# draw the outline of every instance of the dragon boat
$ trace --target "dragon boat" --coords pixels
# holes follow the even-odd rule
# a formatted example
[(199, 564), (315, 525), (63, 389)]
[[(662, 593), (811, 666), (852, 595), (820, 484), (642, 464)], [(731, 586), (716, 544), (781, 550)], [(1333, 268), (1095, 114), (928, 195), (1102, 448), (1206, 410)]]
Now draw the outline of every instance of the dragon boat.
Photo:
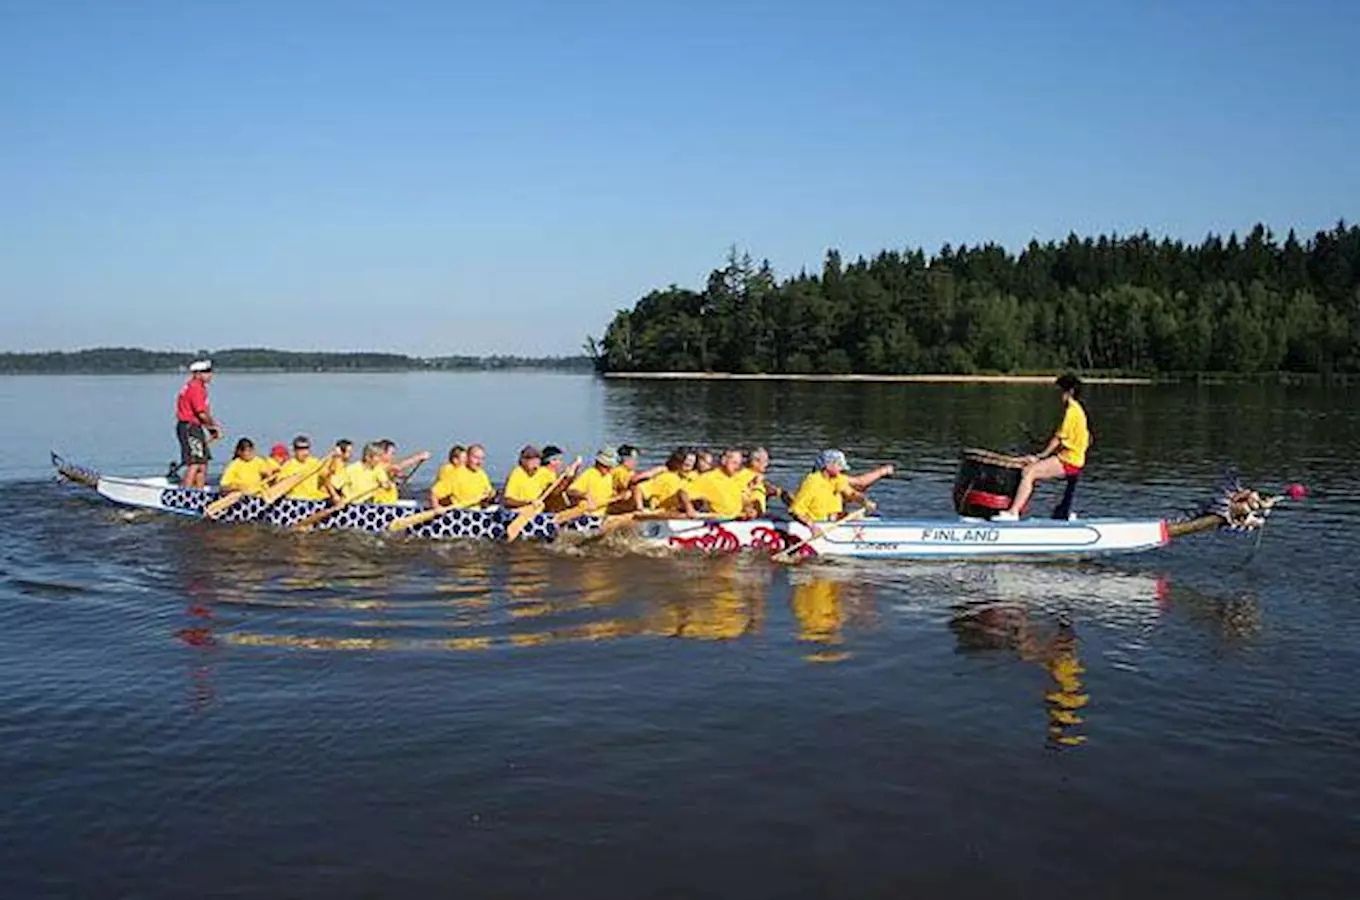
[[(1220, 529), (1247, 532), (1259, 530), (1278, 503), (1303, 491), (1295, 485), (1279, 496), (1263, 496), (1232, 479), (1216, 498), (1179, 518), (1033, 518), (1003, 522), (977, 516), (942, 519), (868, 517), (821, 524), (815, 532), (800, 522), (775, 518), (743, 520), (690, 519), (643, 513), (614, 517), (584, 515), (562, 523), (550, 512), (531, 518), (519, 536), (522, 540), (557, 541), (568, 535), (587, 537), (615, 530), (610, 523), (644, 547), (719, 553), (748, 550), (802, 556), (950, 561), (1075, 560), (1153, 550), (1186, 535)], [(328, 510), (328, 501), (281, 499), (271, 502), (249, 495), (213, 519), (204, 511), (221, 496), (216, 489), (185, 488), (164, 477), (113, 477), (70, 463), (53, 453), (52, 461), (62, 479), (91, 488), (114, 504), (221, 523), (248, 523), (291, 529)], [(516, 514), (514, 509), (452, 509), (419, 522), (401, 533), (417, 539), (460, 539), (503, 540)], [(394, 522), (421, 510), (413, 500), (393, 504), (359, 503), (344, 506), (314, 525), (315, 530), (344, 530), (388, 534)]]

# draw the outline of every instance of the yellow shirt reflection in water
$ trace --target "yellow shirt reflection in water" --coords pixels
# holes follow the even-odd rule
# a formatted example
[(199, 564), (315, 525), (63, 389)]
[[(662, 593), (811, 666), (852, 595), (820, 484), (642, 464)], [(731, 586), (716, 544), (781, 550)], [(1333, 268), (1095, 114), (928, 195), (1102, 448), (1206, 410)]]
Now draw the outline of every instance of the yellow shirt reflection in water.
[(610, 559), (578, 559), (577, 574), (577, 587), (581, 604), (591, 606), (605, 606), (617, 603), (622, 594), (625, 583), (622, 573), (616, 571)]
[(675, 584), (687, 586), (686, 595), (672, 607), (674, 634), (679, 637), (704, 640), (734, 640), (759, 629), (764, 599), (764, 583), (755, 581), (736, 555), (694, 562), (698, 570), (692, 577), (681, 577)]
[(823, 578), (815, 578), (795, 585), (791, 602), (793, 610), (799, 629), (798, 636), (799, 640), (839, 645), (842, 641), (841, 631), (844, 623), (844, 609), (842, 601), (843, 586), (840, 582)]
[(708, 597), (685, 604), (676, 636), (709, 640), (729, 640), (742, 637), (751, 626), (753, 619), (751, 607), (743, 598), (737, 585), (731, 582), (721, 585), (715, 585)]
[(1080, 676), (1086, 672), (1077, 654), (1077, 640), (1074, 634), (1066, 630), (1053, 640), (1044, 664), (1055, 684), (1055, 689), (1045, 694), (1048, 719), (1048, 735), (1050, 740), (1061, 746), (1073, 746), (1085, 743), (1087, 736), (1076, 733), (1076, 727), (1084, 723), (1084, 717), (1078, 712), (1089, 703), (1089, 694), (1082, 692), (1083, 685)]

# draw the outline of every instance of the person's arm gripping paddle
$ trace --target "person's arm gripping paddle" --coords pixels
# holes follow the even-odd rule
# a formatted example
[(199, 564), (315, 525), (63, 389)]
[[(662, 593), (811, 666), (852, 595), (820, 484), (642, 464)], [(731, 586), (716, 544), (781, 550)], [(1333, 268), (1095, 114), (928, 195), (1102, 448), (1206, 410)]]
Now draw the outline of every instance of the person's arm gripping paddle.
[(311, 466), (306, 469), (279, 480), (261, 492), (261, 496), (266, 506), (273, 504), (309, 479), (321, 476), (324, 470), (328, 469), (338, 457), (337, 451), (333, 450), (329, 455), (315, 461), (315, 465)]
[(506, 542), (514, 542), (527, 526), (537, 515), (543, 511), (548, 498), (554, 493), (569, 483), (574, 476), (574, 466), (566, 471), (543, 491), (538, 498), (526, 505), (518, 508), (515, 518), (507, 525), (506, 534)]

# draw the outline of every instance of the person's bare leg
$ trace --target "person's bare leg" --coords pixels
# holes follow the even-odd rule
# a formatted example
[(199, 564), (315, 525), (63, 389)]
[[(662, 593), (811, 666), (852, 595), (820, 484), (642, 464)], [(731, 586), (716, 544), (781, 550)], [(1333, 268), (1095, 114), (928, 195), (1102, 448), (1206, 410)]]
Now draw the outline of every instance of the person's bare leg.
[(1037, 481), (1060, 477), (1064, 474), (1063, 465), (1056, 456), (1043, 459), (1028, 465), (1022, 471), (1022, 478), (1015, 499), (1007, 512), (1012, 513), (1018, 516), (1029, 500), (1032, 495), (1034, 486)]

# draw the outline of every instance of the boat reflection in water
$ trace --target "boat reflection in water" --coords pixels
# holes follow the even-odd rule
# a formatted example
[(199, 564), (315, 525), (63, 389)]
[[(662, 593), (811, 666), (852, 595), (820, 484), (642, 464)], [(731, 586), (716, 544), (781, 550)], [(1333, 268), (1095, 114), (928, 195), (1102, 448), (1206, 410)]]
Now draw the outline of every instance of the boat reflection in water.
[(964, 652), (1007, 651), (1014, 653), (1023, 661), (1038, 665), (1047, 672), (1050, 680), (1043, 697), (1047, 723), (1046, 740), (1056, 747), (1073, 747), (1086, 743), (1084, 709), (1091, 702), (1081, 677), (1086, 671), (1079, 654), (1080, 644), (1075, 627), (1065, 616), (1053, 620), (1035, 614), (1023, 603), (984, 602), (959, 607), (950, 621), (950, 627), (957, 637), (959, 649)]
[[(201, 648), (216, 645), (302, 648), (316, 650), (489, 650), (635, 638), (675, 638), (699, 641), (738, 641), (760, 635), (813, 646), (806, 660), (831, 663), (848, 658), (846, 629), (872, 626), (873, 591), (848, 573), (812, 567), (788, 570), (740, 555), (655, 557), (545, 553), (538, 547), (512, 547), (493, 554), (454, 547), (423, 559), (381, 561), (370, 546), (357, 545), (333, 566), (331, 579), (309, 549), (284, 537), (279, 546), (235, 548), (232, 557), (249, 548), (254, 558), (190, 562), (181, 574), (191, 620), (178, 634), (184, 643)], [(777, 609), (773, 632), (768, 610)]]
[(954, 606), (949, 624), (961, 653), (1006, 652), (1045, 671), (1047, 677), (1042, 696), (1046, 742), (1053, 748), (1070, 748), (1086, 744), (1088, 707), (1092, 701), (1084, 679), (1081, 640), (1076, 622), (1119, 626), (1122, 634), (1138, 634), (1167, 612), (1172, 595), (1169, 581), (1164, 575), (1128, 572), (1099, 567), (1058, 567), (995, 566), (957, 568), (952, 577), (968, 587), (969, 599)]
[[(250, 530), (186, 530), (177, 576), (189, 615), (176, 637), (194, 651), (192, 692), (196, 706), (213, 703), (212, 670), (224, 657), (224, 648), (249, 647), (368, 652), (514, 652), (557, 645), (665, 638), (699, 642), (761, 642), (766, 646), (788, 646), (809, 663), (838, 663), (853, 659), (856, 639), (886, 626), (930, 633), (946, 618), (962, 652), (1005, 652), (1048, 673), (1043, 698), (1048, 738), (1057, 747), (1083, 743), (1088, 703), (1079, 627), (1113, 624), (1125, 635), (1150, 634), (1158, 618), (1173, 609), (1237, 635), (1250, 634), (1254, 606), (1234, 601), (1227, 605), (1185, 589), (1173, 592), (1164, 577), (1101, 567), (821, 565), (779, 567), (752, 555), (646, 556), (595, 549), (545, 552), (542, 547), (415, 546), (358, 535), (336, 537), (344, 552), (318, 553), (312, 542)], [(1122, 647), (1100, 653), (1111, 666), (1137, 666), (1137, 650), (1121, 661)]]
[(1043, 695), (1047, 742), (1054, 747), (1077, 747), (1087, 742), (1086, 726), (1091, 699), (1086, 683), (1079, 627), (1109, 629), (1120, 638), (1113, 644), (1102, 644), (1101, 658), (1110, 666), (1136, 670), (1158, 620), (1169, 615), (1185, 617), (1190, 623), (1205, 626), (1227, 644), (1238, 644), (1253, 637), (1260, 628), (1259, 606), (1252, 597), (1216, 598), (1189, 587), (1172, 587), (1166, 575), (1124, 572), (1098, 567), (994, 567), (962, 568), (952, 577), (969, 587), (969, 599), (954, 606), (949, 624), (961, 653), (1004, 652), (1044, 670), (1048, 678)]

